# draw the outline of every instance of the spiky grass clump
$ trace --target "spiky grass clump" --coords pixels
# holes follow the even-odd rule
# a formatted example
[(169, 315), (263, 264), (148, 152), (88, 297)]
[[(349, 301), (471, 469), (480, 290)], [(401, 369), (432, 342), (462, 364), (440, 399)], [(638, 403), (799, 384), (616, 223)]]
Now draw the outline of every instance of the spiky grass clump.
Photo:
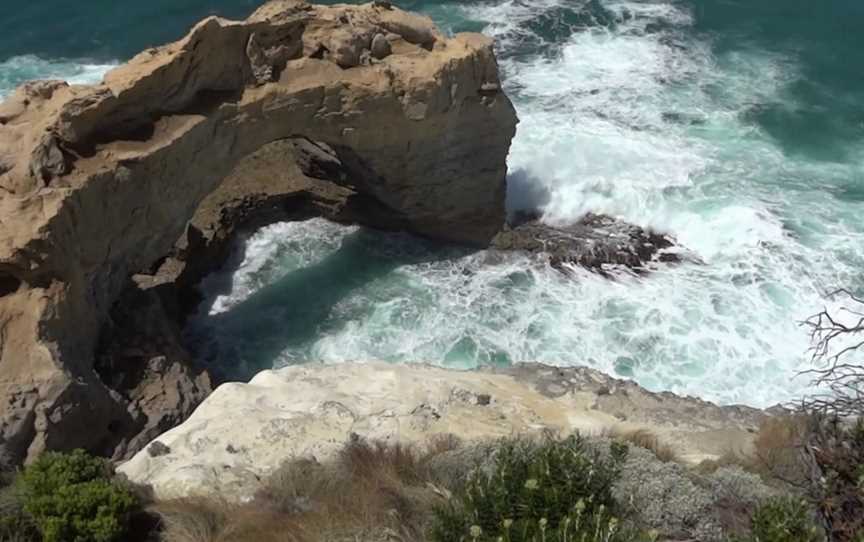
[(583, 438), (577, 435), (561, 440), (548, 437), (539, 442), (524, 440), (503, 440), (495, 449), (492, 465), (478, 467), (449, 505), (438, 508), (432, 536), (438, 542), (474, 541), (539, 542), (623, 542), (642, 538), (625, 526), (620, 517), (621, 509), (612, 497), (612, 487), (619, 474), (628, 450), (624, 443), (612, 442), (609, 454), (603, 454), (587, 445)]

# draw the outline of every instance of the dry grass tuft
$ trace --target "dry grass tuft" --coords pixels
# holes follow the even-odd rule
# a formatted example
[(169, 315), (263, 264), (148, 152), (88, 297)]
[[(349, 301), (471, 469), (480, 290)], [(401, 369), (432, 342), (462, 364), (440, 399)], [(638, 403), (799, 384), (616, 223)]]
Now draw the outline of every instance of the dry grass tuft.
[(424, 458), (426, 460), (441, 454), (457, 450), (463, 447), (463, 442), (459, 437), (451, 433), (435, 434), (428, 439), (425, 451)]
[(161, 539), (167, 542), (242, 542), (246, 541), (267, 542), (304, 542), (314, 540), (306, 535), (303, 528), (288, 517), (266, 510), (261, 510), (253, 505), (234, 505), (213, 499), (191, 498), (164, 502), (154, 507), (154, 511), (161, 517), (162, 523)]
[(676, 453), (672, 447), (664, 443), (652, 432), (644, 429), (624, 430), (617, 428), (612, 428), (605, 431), (604, 436), (617, 440), (624, 441), (636, 446), (646, 449), (654, 453), (657, 458), (664, 462), (677, 462), (679, 459)]
[(798, 415), (768, 418), (762, 423), (754, 443), (753, 461), (759, 474), (774, 477), (784, 481), (799, 480), (802, 474), (801, 449), (807, 437), (808, 427), (808, 421), (806, 417)]
[(765, 480), (790, 484), (797, 487), (804, 482), (803, 476), (806, 471), (802, 463), (801, 448), (807, 436), (808, 422), (806, 417), (798, 415), (767, 417), (761, 425), (754, 440), (752, 453), (729, 451), (717, 460), (705, 460), (697, 468), (703, 472), (711, 472), (725, 466), (738, 466), (761, 477)]
[(332, 463), (323, 464), (313, 460), (294, 460), (285, 463), (270, 476), (252, 502), (244, 505), (231, 505), (213, 500), (189, 499), (161, 504), (154, 509), (162, 517), (164, 542), (233, 542), (242, 540), (300, 542), (323, 540), (372, 539), (384, 535), (406, 542), (423, 540), (435, 507), (443, 498), (430, 481), (427, 463), (431, 458), (451, 450), (459, 444), (455, 439), (442, 437), (431, 442), (423, 453), (406, 445), (355, 440), (347, 444)]
[(415, 484), (423, 478), (422, 467), (422, 459), (417, 451), (412, 447), (397, 443), (389, 444), (382, 442), (367, 443), (366, 441), (358, 440), (348, 444), (339, 454), (338, 462), (348, 473), (354, 479), (381, 483), (390, 482), (398, 482), (410, 484)]
[(700, 474), (710, 474), (724, 467), (738, 466), (749, 472), (755, 472), (752, 466), (751, 458), (737, 451), (729, 450), (717, 459), (706, 459), (700, 462), (695, 468)]

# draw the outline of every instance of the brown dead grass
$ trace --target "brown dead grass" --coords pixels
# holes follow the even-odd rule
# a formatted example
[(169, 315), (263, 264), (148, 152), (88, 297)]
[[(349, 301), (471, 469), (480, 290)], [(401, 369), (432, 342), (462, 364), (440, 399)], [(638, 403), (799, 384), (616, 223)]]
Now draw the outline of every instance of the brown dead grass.
[(760, 427), (754, 440), (752, 453), (746, 454), (736, 450), (731, 450), (718, 459), (703, 461), (698, 467), (700, 471), (711, 472), (725, 466), (739, 466), (750, 472), (757, 474), (765, 480), (796, 485), (803, 482), (805, 471), (801, 462), (800, 449), (806, 437), (808, 428), (808, 418), (798, 415), (767, 417)]
[(767, 472), (788, 477), (797, 474), (801, 466), (800, 461), (800, 450), (807, 436), (808, 426), (808, 418), (801, 416), (786, 416), (767, 419), (761, 426), (754, 442), (754, 458), (759, 466)]
[(303, 526), (290, 517), (267, 510), (261, 510), (251, 504), (235, 505), (213, 499), (197, 498), (188, 498), (160, 503), (153, 509), (162, 519), (162, 532), (161, 539), (170, 542), (243, 542), (247, 541), (274, 542), (304, 542), (313, 540), (305, 530)]
[(628, 443), (648, 450), (655, 454), (658, 459), (664, 462), (677, 462), (679, 459), (674, 449), (670, 446), (662, 442), (655, 434), (650, 431), (645, 429), (625, 430), (618, 428), (612, 428), (606, 430), (603, 435), (613, 439), (623, 441)]
[(389, 537), (408, 542), (423, 539), (435, 506), (441, 502), (441, 492), (432, 484), (428, 467), (429, 459), (458, 447), (458, 440), (438, 436), (422, 452), (408, 446), (356, 440), (346, 445), (334, 462), (325, 464), (310, 460), (295, 460), (287, 462), (270, 476), (252, 502), (244, 505), (230, 504), (209, 499), (187, 499), (159, 504), (154, 509), (162, 518), (164, 542), (230, 542), (250, 540), (266, 542), (309, 542), (325, 540), (385, 539)]

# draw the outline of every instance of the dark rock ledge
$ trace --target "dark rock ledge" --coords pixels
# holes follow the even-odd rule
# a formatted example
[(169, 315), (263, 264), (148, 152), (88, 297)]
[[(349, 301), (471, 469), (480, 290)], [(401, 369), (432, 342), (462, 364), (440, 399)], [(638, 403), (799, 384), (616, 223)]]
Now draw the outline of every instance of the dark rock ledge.
[(643, 273), (660, 263), (679, 263), (683, 258), (671, 237), (635, 226), (606, 215), (589, 213), (574, 224), (556, 227), (543, 223), (538, 215), (521, 215), (493, 239), (491, 246), (499, 250), (519, 250), (540, 255), (554, 268), (564, 270), (569, 265), (580, 266), (609, 277), (613, 270), (624, 268), (637, 273)]

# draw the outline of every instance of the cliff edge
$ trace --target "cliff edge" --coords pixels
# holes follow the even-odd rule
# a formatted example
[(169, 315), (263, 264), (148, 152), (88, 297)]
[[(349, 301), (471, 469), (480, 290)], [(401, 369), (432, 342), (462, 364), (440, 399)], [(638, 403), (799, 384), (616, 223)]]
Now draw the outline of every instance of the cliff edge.
[(482, 442), (504, 437), (522, 437), (547, 431), (565, 435), (575, 432), (598, 436), (613, 432), (648, 431), (674, 450), (681, 461), (692, 464), (715, 459), (730, 452), (749, 453), (756, 430), (767, 415), (761, 410), (740, 406), (718, 406), (698, 399), (681, 397), (668, 393), (652, 393), (629, 381), (618, 380), (586, 367), (560, 368), (535, 363), (460, 372), (421, 364), (351, 363), (333, 365), (307, 364), (258, 373), (248, 384), (230, 383), (221, 385), (184, 423), (160, 436), (118, 469), (135, 482), (152, 486), (158, 498), (216, 494), (240, 501), (250, 498), (261, 488), (261, 482), (286, 460), (302, 458), (328, 462), (353, 438), (422, 447), (438, 437), (453, 437), (464, 442)]

